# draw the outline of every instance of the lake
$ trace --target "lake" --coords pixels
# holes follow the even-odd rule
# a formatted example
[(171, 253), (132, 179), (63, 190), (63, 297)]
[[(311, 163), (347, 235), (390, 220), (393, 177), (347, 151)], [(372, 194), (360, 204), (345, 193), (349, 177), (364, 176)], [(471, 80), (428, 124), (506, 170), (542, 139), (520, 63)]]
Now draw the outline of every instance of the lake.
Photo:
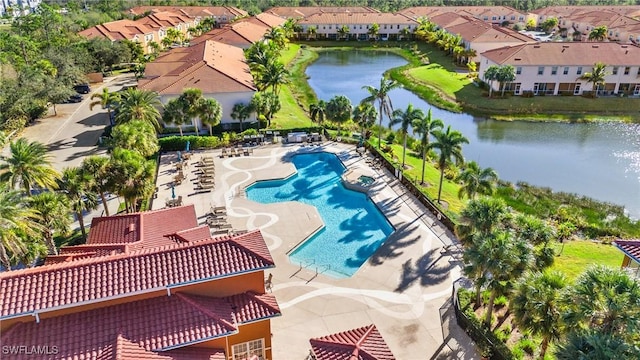
[[(464, 134), (471, 143), (462, 147), (466, 160), (474, 160), (483, 167), (491, 167), (497, 171), (501, 179), (513, 182), (524, 181), (533, 185), (549, 187), (554, 190), (575, 193), (624, 206), (630, 216), (640, 219), (640, 124), (629, 124), (610, 122), (576, 124), (549, 122), (497, 121), (441, 110), (430, 105), (408, 90), (396, 89), (389, 93), (394, 109), (405, 109), (409, 103), (425, 111), (431, 108), (434, 117)], [(404, 59), (392, 53), (353, 50), (349, 51), (320, 51), (318, 60), (307, 68), (308, 81), (320, 99), (327, 100), (336, 95), (346, 95), (355, 105), (369, 94), (361, 87), (365, 85), (379, 86), (381, 75), (388, 69), (406, 64)]]

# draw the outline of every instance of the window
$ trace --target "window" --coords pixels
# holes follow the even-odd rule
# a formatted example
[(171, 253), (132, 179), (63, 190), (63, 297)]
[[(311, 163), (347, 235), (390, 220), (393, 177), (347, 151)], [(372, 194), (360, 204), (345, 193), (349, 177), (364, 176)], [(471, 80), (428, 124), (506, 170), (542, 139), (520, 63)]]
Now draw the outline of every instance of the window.
[(552, 68), (551, 75), (557, 75), (558, 68), (557, 66), (553, 66)]
[(496, 16), (492, 16), (492, 21), (498, 20), (496, 18)]
[(383, 29), (387, 29), (387, 25), (383, 25)]
[(581, 66), (577, 68), (577, 72), (576, 73), (577, 75), (581, 75), (583, 70), (583, 69)]
[(510, 19), (512, 20), (510, 21), (515, 21), (515, 17), (516, 19), (515, 15), (512, 15)]
[(400, 29), (400, 25), (398, 23), (397, 28), (398, 29)]
[(544, 68), (545, 67), (541, 66), (539, 67), (538, 68), (538, 75), (543, 75), (544, 73)]
[(568, 75), (569, 71), (569, 67), (564, 67), (563, 71), (563, 75)]
[(640, 75), (640, 68), (639, 66), (637, 73), (637, 75)]
[(488, 16), (484, 16), (483, 19), (484, 21), (488, 21)]
[(516, 74), (519, 75), (522, 73), (522, 67), (517, 67), (516, 70)]
[(624, 75), (628, 75), (630, 72), (630, 66), (629, 68), (628, 66), (624, 68)]
[(233, 353), (233, 360), (244, 360), (248, 359), (254, 355), (258, 356), (259, 359), (264, 359), (264, 348), (263, 339), (258, 339), (239, 344), (233, 345), (232, 351)]
[(618, 67), (613, 67), (612, 75), (617, 75), (618, 73)]

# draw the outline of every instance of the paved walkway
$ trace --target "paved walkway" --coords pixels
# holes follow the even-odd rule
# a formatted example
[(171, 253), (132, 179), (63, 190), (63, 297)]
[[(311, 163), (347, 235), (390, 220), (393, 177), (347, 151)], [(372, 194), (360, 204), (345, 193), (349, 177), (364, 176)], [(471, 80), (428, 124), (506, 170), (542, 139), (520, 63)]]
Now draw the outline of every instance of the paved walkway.
[[(172, 189), (171, 183), (178, 172), (176, 165), (179, 156), (174, 152), (163, 155), (158, 180), (158, 193), (153, 209), (164, 207), (167, 200), (181, 196), (184, 204), (194, 204), (202, 224), (211, 206), (226, 206), (229, 222), (237, 231), (260, 228), (277, 265), (273, 272), (273, 291), (284, 315), (272, 321), (274, 359), (304, 359), (309, 353), (309, 339), (374, 323), (398, 359), (478, 359), (472, 342), (456, 324), (449, 307), (453, 280), (460, 278), (460, 264), (451, 251), (444, 251), (445, 244), (452, 243), (451, 235), (428, 213), (423, 213), (387, 170), (372, 170), (350, 145), (326, 143), (321, 146), (273, 145), (255, 148), (252, 155), (220, 158), (221, 151), (195, 152), (182, 171), (187, 179)], [(337, 279), (320, 274), (312, 267), (303, 268), (289, 261), (287, 253), (322, 225), (320, 217), (313, 207), (298, 202), (262, 204), (245, 199), (244, 188), (256, 181), (283, 178), (296, 171), (287, 159), (290, 155), (310, 151), (326, 151), (335, 153), (348, 169), (360, 169), (371, 174), (376, 180), (370, 191), (370, 196), (396, 229), (386, 241), (351, 278)], [(195, 185), (199, 171), (197, 163), (203, 156), (212, 157), (215, 164), (215, 189), (199, 192)]]

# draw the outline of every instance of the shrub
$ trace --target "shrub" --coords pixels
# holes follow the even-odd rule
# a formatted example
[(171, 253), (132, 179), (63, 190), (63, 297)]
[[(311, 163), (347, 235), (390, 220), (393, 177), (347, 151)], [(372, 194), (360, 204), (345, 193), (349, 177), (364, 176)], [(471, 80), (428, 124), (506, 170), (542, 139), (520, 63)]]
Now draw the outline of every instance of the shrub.
[(494, 305), (497, 307), (503, 307), (507, 304), (508, 300), (506, 296), (498, 296), (494, 301)]
[(506, 326), (506, 327), (495, 330), (494, 333), (499, 340), (504, 343), (506, 343), (511, 336), (511, 334), (512, 330), (510, 326)]
[(396, 135), (393, 131), (386, 136), (384, 140), (388, 143), (391, 144), (394, 142)]
[(531, 339), (527, 338), (523, 338), (518, 341), (514, 347), (514, 353), (516, 349), (521, 349), (529, 355), (533, 355), (535, 350), (537, 346), (536, 345)]
[(523, 91), (521, 96), (525, 98), (533, 98), (534, 96), (534, 95), (533, 91), (527, 90), (528, 91)]
[(187, 140), (190, 142), (190, 149), (211, 149), (227, 145), (229, 143), (214, 136), (182, 136), (184, 137), (176, 136), (162, 137), (159, 140), (161, 151), (180, 151), (186, 149)]

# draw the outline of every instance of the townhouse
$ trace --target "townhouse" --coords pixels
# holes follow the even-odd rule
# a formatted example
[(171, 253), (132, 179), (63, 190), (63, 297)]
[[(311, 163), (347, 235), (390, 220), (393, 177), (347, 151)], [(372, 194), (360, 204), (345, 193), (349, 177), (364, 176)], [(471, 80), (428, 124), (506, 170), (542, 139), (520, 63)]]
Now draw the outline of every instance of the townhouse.
[(197, 44), (207, 40), (211, 40), (246, 49), (250, 47), (253, 43), (263, 40), (265, 34), (273, 28), (281, 25), (287, 20), (270, 14), (263, 13), (252, 17), (239, 20), (233, 23), (220, 28), (213, 29), (207, 33), (191, 40), (190, 44)]
[(107, 359), (246, 359), (251, 358), (272, 359), (270, 319), (281, 314), (274, 295), (264, 293), (265, 270), (275, 266), (260, 231), (211, 239), (207, 225), (199, 226), (193, 205), (141, 213), (94, 218), (87, 245), (63, 247), (60, 255), (48, 258), (45, 266), (0, 273), (0, 319), (1, 341), (3, 345), (3, 359)]
[(617, 240), (612, 243), (616, 246), (624, 255), (622, 263), (621, 268), (635, 278), (640, 279), (640, 240), (636, 239), (632, 240)]
[(369, 7), (360, 7), (356, 6), (348, 7), (341, 7), (337, 6), (333, 7), (323, 6), (325, 7), (317, 6), (312, 6), (308, 7), (274, 7), (267, 10), (264, 12), (271, 14), (287, 19), (288, 18), (301, 19), (314, 14), (321, 13), (379, 13), (379, 10)]
[[(542, 43), (525, 44), (486, 51), (480, 55), (479, 78), (484, 78), (484, 74), (490, 66), (512, 65), (515, 69), (516, 80), (507, 85), (507, 89), (517, 95), (521, 95), (525, 91), (531, 92), (535, 95), (580, 95), (587, 91), (595, 91), (594, 84), (580, 78), (586, 73), (591, 72), (595, 63), (601, 62), (606, 64), (606, 71), (605, 84), (597, 89), (599, 95), (640, 96), (640, 48), (633, 45), (605, 42), (596, 43), (588, 42), (546, 42)], [(491, 86), (498, 90), (499, 83), (493, 82)]]
[(160, 12), (155, 12), (135, 21), (144, 25), (153, 30), (155, 36), (158, 35), (153, 40), (160, 44), (167, 34), (167, 29), (172, 28), (179, 31), (183, 36), (186, 39), (190, 37), (189, 28), (194, 27), (198, 24), (197, 20), (188, 16), (168, 11), (164, 11)]
[(138, 6), (129, 10), (129, 14), (136, 16), (142, 16), (146, 14), (166, 11), (187, 16), (198, 21), (209, 17), (215, 19), (217, 24), (220, 26), (231, 23), (237, 19), (247, 17), (248, 13), (241, 9), (230, 6), (146, 6)]
[(461, 15), (471, 16), (477, 19), (494, 24), (500, 25), (506, 22), (511, 24), (520, 23), (526, 23), (527, 19), (527, 14), (507, 6), (420, 6), (416, 7), (409, 7), (398, 12), (414, 19), (422, 17), (431, 20), (432, 17), (449, 12)]
[(310, 339), (312, 358), (316, 360), (355, 359), (389, 360), (393, 360), (396, 358), (391, 351), (374, 323), (366, 326), (338, 333)]
[[(414, 32), (418, 25), (417, 21), (401, 14), (383, 13), (347, 13), (343, 12), (337, 13), (326, 13), (322, 12), (313, 14), (299, 21), (303, 33), (310, 34), (309, 28), (315, 29), (315, 36), (320, 39), (334, 39), (366, 40), (376, 35), (370, 33), (370, 29), (377, 23), (378, 29), (377, 38), (384, 40), (395, 40)], [(349, 30), (346, 33), (342, 31), (343, 28)]]

